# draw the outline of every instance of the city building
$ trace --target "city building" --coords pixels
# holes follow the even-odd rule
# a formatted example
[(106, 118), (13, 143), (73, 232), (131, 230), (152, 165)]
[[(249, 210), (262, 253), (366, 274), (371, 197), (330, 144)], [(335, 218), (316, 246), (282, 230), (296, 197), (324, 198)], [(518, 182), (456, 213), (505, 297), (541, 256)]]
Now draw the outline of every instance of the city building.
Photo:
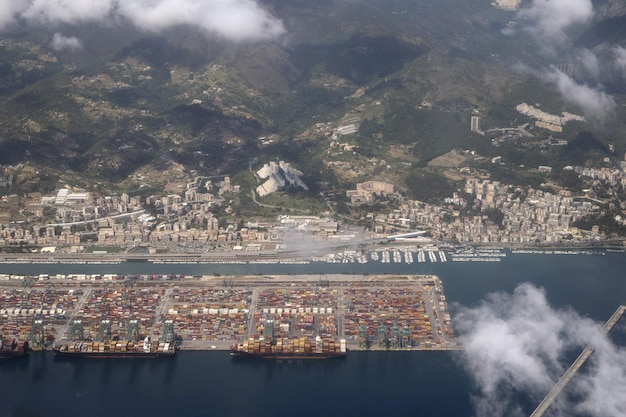
[(482, 133), (482, 131), (480, 127), (480, 117), (476, 116), (472, 116), (471, 119), (471, 131), (478, 133)]

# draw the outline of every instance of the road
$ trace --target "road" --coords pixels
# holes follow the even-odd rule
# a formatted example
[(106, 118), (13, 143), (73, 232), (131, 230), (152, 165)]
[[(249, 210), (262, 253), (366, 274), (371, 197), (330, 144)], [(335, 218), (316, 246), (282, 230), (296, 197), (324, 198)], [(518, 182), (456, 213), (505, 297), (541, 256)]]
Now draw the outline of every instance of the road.
[(154, 340), (154, 336), (155, 338), (154, 332), (158, 324), (160, 323), (161, 317), (166, 309), (169, 305), (170, 296), (173, 290), (173, 287), (168, 287), (164, 293), (158, 307), (155, 312), (154, 320), (153, 324), (151, 328), (151, 335)]
[(89, 298), (93, 289), (89, 288), (84, 290), (84, 293), (78, 301), (74, 307), (73, 311), (71, 315), (64, 326), (59, 329), (55, 337), (55, 340), (60, 341), (63, 337), (67, 338), (67, 334), (69, 326), (73, 321), (76, 315), (83, 307), (86, 302)]

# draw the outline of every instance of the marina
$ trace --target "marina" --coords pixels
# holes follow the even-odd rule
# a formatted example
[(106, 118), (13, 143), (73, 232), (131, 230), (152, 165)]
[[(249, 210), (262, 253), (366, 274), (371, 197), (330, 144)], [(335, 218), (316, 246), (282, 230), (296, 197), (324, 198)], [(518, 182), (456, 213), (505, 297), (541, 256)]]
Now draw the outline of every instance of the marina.
[[(162, 265), (222, 265), (226, 267), (240, 265), (309, 265), (317, 263), (338, 264), (382, 264), (401, 265), (445, 263), (449, 261), (458, 262), (500, 262), (507, 256), (542, 255), (581, 255), (590, 256), (605, 255), (612, 252), (623, 254), (623, 250), (575, 249), (544, 249), (522, 248), (514, 249), (479, 247), (464, 247), (456, 248), (448, 245), (437, 247), (433, 245), (420, 246), (403, 244), (365, 249), (346, 249), (330, 252), (322, 256), (304, 256), (293, 252), (257, 254), (259, 256), (241, 256), (237, 253), (227, 252), (220, 254), (179, 254), (164, 253), (152, 256), (137, 254), (102, 254), (98, 255), (82, 254), (79, 259), (62, 254), (52, 255), (32, 254), (28, 255), (8, 254), (0, 254), (0, 264), (7, 265), (69, 265), (118, 266), (128, 262), (135, 262), (139, 264)], [(0, 280), (4, 279), (0, 273)]]
[(457, 254), (453, 253), (447, 255), (446, 251), (435, 248), (419, 248), (414, 246), (412, 247), (400, 247), (392, 249), (378, 249), (367, 251), (360, 253), (353, 250), (349, 250), (332, 253), (323, 257), (315, 258), (314, 261), (333, 263), (354, 263), (355, 261), (362, 264), (370, 262), (388, 264), (412, 264), (415, 262), (422, 263), (429, 262), (433, 263), (438, 262), (447, 262), (450, 255), (453, 261), (456, 260)]

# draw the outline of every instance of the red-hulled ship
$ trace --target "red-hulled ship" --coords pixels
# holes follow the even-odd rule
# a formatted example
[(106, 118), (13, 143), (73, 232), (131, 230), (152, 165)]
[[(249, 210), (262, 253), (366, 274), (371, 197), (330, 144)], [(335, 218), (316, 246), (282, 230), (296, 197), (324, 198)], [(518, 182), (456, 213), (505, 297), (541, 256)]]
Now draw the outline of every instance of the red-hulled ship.
[(315, 340), (304, 337), (291, 339), (287, 338), (268, 339), (260, 338), (251, 338), (239, 344), (235, 344), (231, 346), (231, 355), (243, 357), (254, 357), (272, 359), (324, 359), (345, 357), (347, 352), (345, 339), (341, 339), (338, 343), (334, 339), (326, 338), (322, 338), (318, 336)]

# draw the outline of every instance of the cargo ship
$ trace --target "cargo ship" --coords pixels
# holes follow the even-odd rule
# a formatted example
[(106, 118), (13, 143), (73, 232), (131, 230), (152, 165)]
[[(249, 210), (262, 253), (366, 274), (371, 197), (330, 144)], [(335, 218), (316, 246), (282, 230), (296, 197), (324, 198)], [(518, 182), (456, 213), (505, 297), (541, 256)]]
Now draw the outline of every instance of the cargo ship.
[(0, 359), (16, 358), (25, 356), (28, 351), (28, 341), (19, 341), (15, 339), (13, 341), (5, 340), (0, 337)]
[(176, 352), (176, 344), (153, 341), (149, 335), (143, 342), (136, 343), (125, 341), (114, 341), (102, 342), (80, 341), (62, 345), (55, 349), (55, 354), (59, 356), (68, 357), (97, 358), (153, 358), (174, 356)]
[(313, 340), (305, 337), (291, 339), (287, 338), (267, 339), (261, 338), (251, 338), (239, 344), (235, 344), (231, 346), (231, 355), (242, 357), (254, 357), (272, 359), (324, 359), (345, 357), (347, 352), (345, 339), (342, 339), (338, 342), (330, 338), (322, 338), (318, 336)]

